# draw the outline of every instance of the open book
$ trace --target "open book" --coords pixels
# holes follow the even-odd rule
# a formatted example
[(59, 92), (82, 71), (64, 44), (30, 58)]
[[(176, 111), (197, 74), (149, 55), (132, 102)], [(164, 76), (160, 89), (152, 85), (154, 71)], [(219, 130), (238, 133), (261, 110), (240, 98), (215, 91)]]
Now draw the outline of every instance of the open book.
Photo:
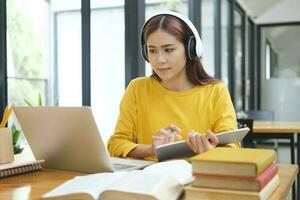
[[(191, 149), (185, 140), (183, 141), (182, 141), (171, 143), (166, 144), (158, 146), (155, 149), (157, 157), (159, 161), (162, 161), (170, 159), (175, 159), (193, 156), (196, 155)], [(239, 129), (233, 130), (232, 130), (224, 132), (216, 133), (216, 135), (219, 141), (218, 145), (223, 145), (231, 143), (237, 143), (241, 141), (247, 134), (247, 133), (251, 130), (247, 127)]]
[(41, 198), (54, 200), (63, 199), (100, 199), (98, 200), (107, 199), (113, 200), (128, 199), (133, 199), (165, 200), (163, 199), (176, 200), (180, 196), (183, 191), (183, 186), (193, 181), (192, 170), (191, 164), (183, 160), (173, 160), (167, 162), (157, 163), (147, 167), (142, 170), (137, 170), (126, 172), (104, 173), (100, 173), (89, 175), (76, 177), (66, 182), (46, 194)]

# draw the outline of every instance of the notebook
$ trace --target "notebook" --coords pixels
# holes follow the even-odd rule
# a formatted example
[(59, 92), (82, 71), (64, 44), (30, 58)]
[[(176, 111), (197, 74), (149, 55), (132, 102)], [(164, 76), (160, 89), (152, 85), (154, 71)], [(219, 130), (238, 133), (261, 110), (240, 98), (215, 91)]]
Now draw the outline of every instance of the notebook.
[[(191, 149), (185, 140), (183, 141), (182, 141), (171, 143), (166, 144), (156, 147), (156, 154), (159, 161), (164, 161), (164, 160), (180, 158), (193, 156), (196, 155)], [(223, 145), (231, 143), (237, 143), (241, 141), (247, 134), (247, 133), (251, 130), (247, 127), (239, 129), (233, 130), (217, 133), (216, 135), (219, 141), (218, 146)]]
[[(89, 173), (104, 172), (110, 172), (118, 170), (125, 170), (140, 169), (153, 163), (153, 161), (115, 158), (111, 159), (101, 137), (91, 110), (89, 107), (13, 107), (14, 112), (34, 155), (37, 160), (45, 160), (42, 167), (51, 168)], [(113, 166), (113, 162), (115, 163), (115, 167)]]
[(45, 160), (39, 160), (37, 161), (14, 161), (10, 163), (0, 164), (0, 178), (3, 178), (20, 174), (22, 174), (30, 172), (37, 171), (41, 169), (41, 163), (45, 162), (43, 161)]

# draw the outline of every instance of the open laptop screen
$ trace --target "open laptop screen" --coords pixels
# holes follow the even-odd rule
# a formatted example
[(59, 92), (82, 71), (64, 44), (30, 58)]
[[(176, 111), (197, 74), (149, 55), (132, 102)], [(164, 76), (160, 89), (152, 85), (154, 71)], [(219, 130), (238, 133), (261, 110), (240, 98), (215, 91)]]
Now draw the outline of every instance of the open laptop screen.
[(36, 159), (45, 159), (44, 167), (51, 168), (92, 173), (97, 172), (113, 171), (109, 155), (99, 132), (91, 110), (89, 107), (14, 107), (13, 109), (28, 142)]

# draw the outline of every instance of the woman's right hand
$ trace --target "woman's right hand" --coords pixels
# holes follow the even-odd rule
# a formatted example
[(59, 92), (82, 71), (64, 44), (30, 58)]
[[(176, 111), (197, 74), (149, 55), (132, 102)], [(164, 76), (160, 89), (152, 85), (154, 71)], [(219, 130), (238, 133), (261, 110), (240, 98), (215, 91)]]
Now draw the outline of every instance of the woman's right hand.
[(177, 140), (180, 140), (182, 137), (180, 135), (176, 134), (182, 130), (175, 125), (171, 124), (165, 128), (159, 130), (152, 138), (152, 147), (154, 152), (156, 151), (154, 151), (157, 146), (169, 143), (174, 142)]

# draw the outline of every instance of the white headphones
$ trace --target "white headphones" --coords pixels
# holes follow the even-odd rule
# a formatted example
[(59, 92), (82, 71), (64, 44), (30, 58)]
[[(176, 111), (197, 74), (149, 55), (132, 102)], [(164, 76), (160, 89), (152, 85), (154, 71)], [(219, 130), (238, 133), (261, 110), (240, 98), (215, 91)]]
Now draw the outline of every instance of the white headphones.
[(193, 34), (187, 38), (187, 41), (185, 42), (185, 46), (187, 54), (187, 57), (191, 60), (195, 58), (196, 57), (200, 58), (202, 56), (203, 48), (203, 44), (201, 39), (197, 30), (190, 20), (188, 18), (181, 14), (176, 12), (170, 11), (166, 11), (164, 12), (160, 12), (150, 17), (144, 24), (142, 28), (141, 35), (141, 39), (142, 55), (145, 60), (149, 62), (146, 42), (144, 39), (145, 30), (144, 29), (149, 21), (154, 17), (161, 15), (168, 15), (173, 16), (179, 19), (187, 25), (191, 30)]

